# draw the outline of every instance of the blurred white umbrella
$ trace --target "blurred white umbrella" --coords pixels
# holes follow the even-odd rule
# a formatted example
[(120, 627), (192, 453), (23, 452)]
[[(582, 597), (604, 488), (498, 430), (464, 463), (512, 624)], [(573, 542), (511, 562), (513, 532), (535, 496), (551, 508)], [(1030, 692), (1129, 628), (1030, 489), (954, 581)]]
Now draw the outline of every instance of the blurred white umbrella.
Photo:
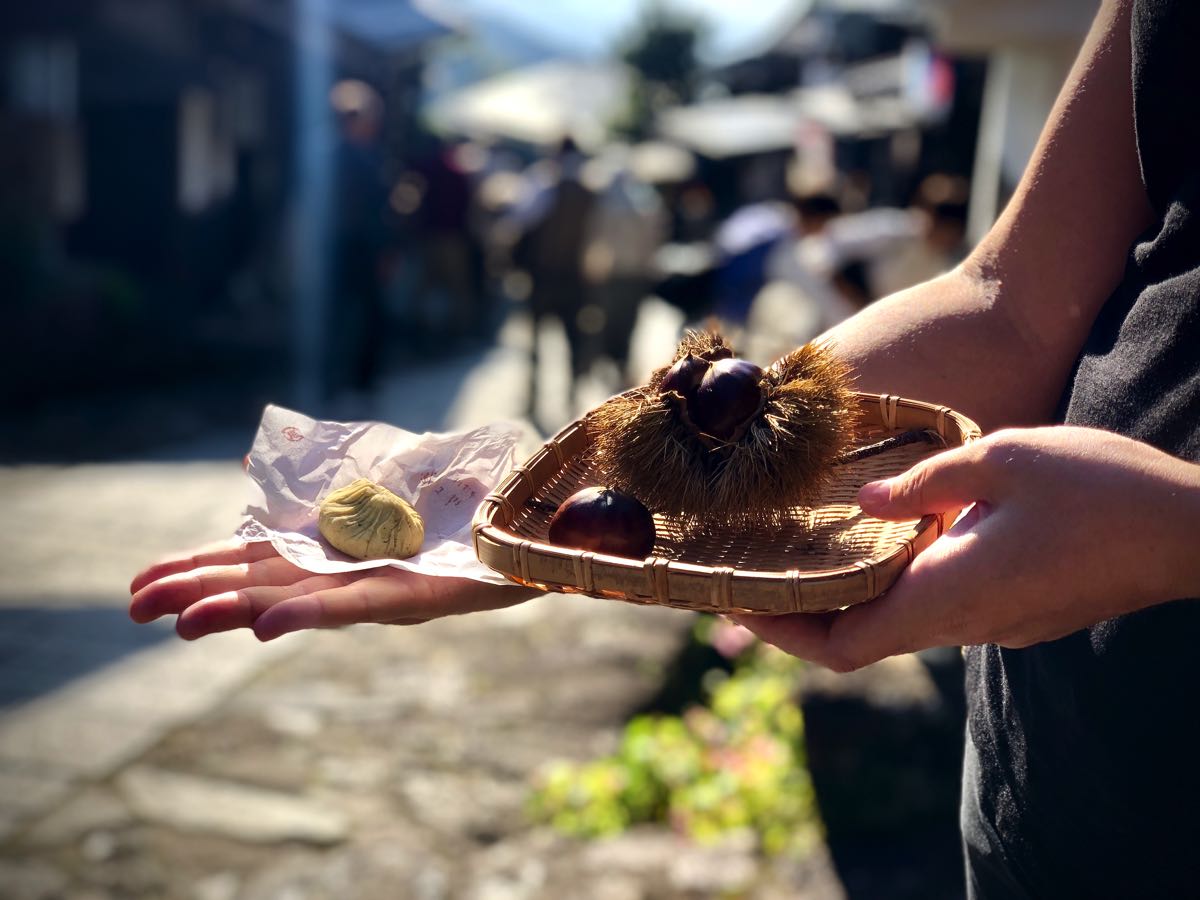
[(630, 72), (620, 64), (553, 60), (503, 74), (470, 86), (434, 102), (427, 111), (432, 125), (438, 130), (476, 138), (504, 138), (550, 146), (569, 134), (582, 144), (595, 144), (603, 139), (611, 122), (620, 114), (629, 98)]
[(677, 145), (661, 141), (645, 141), (630, 148), (628, 164), (635, 177), (648, 184), (661, 184), (680, 183), (688, 180), (696, 171), (696, 160), (691, 152)]
[(665, 110), (658, 119), (658, 129), (664, 137), (711, 159), (717, 159), (789, 149), (794, 146), (800, 117), (794, 105), (785, 96), (769, 95), (741, 95)]

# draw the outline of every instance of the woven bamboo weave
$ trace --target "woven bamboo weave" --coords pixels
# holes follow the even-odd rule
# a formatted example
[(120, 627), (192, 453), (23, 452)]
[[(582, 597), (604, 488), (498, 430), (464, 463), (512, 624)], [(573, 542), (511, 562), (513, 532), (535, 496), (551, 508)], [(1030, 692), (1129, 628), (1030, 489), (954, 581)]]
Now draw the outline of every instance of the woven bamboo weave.
[(677, 521), (655, 514), (657, 539), (652, 556), (640, 561), (552, 545), (546, 536), (552, 511), (579, 489), (606, 482), (590, 457), (586, 417), (567, 426), (524, 464), (516, 467), (481, 504), (474, 523), (475, 550), (480, 561), (516, 582), (541, 589), (712, 612), (774, 614), (829, 611), (865, 602), (886, 591), (915, 556), (929, 546), (955, 518), (954, 512), (901, 522), (887, 522), (865, 515), (856, 504), (858, 489), (867, 482), (900, 473), (928, 455), (979, 439), (979, 428), (965, 416), (947, 408), (888, 395), (857, 394), (862, 413), (856, 441), (860, 446), (911, 430), (929, 430), (942, 438), (940, 444), (910, 443), (867, 458), (840, 464), (817, 506), (792, 510), (783, 526), (761, 531), (682, 530)]

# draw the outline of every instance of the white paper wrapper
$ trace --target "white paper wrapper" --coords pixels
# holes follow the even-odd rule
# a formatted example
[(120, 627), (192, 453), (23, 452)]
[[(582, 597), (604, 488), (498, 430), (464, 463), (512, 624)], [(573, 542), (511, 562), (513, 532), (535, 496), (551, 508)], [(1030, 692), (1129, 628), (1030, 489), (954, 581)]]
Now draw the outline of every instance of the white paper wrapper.
[[(495, 424), (460, 433), (412, 433), (383, 423), (318, 421), (282, 407), (266, 407), (246, 465), (254, 489), (238, 536), (247, 541), (270, 541), (281, 555), (308, 571), (323, 574), (363, 570), (387, 565), (429, 575), (468, 578), (487, 583), (506, 584), (506, 579), (480, 563), (474, 554), (471, 525), (476, 507), (514, 465), (516, 449), (523, 433), (518, 424)], [(318, 536), (318, 503), (327, 493), (362, 477), (378, 482), (413, 505), (424, 520), (425, 540), (420, 554), (405, 560), (355, 560), (334, 549)]]

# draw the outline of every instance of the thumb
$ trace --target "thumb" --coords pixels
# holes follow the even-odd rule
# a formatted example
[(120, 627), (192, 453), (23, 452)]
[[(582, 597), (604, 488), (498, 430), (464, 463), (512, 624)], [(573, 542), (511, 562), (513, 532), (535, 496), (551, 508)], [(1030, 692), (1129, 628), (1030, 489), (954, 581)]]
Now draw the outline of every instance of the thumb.
[(863, 512), (881, 519), (905, 519), (962, 509), (973, 502), (987, 499), (992, 486), (985, 466), (971, 447), (961, 447), (944, 452), (920, 462), (905, 472), (891, 478), (866, 484), (859, 490), (858, 499)]

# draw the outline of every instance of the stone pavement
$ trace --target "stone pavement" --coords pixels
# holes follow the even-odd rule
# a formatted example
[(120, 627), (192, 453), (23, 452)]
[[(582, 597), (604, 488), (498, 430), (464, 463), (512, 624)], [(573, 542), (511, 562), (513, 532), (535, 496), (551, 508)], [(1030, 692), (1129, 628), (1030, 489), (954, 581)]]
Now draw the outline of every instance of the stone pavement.
[[(176, 640), (169, 623), (135, 627), (125, 616), (130, 575), (155, 556), (229, 534), (238, 521), (246, 486), (239, 462), (250, 434), (213, 434), (193, 445), (152, 448), (148, 462), (0, 467), (0, 684), (0, 898), (188, 898), (192, 900), (290, 900), (296, 898), (455, 898), (490, 900), (558, 898), (841, 897), (843, 892), (823, 850), (803, 862), (763, 865), (744, 841), (702, 850), (682, 842), (667, 829), (648, 828), (602, 843), (572, 842), (529, 824), (522, 813), (526, 790), (541, 766), (556, 758), (586, 759), (614, 747), (623, 721), (648, 699), (691, 626), (690, 614), (552, 594), (510, 610), (446, 620), (411, 629), (371, 626), (297, 635), (263, 646), (247, 634), (216, 635), (191, 644)], [(385, 382), (364, 411), (414, 430), (461, 427), (521, 415), (528, 330), (508, 324), (497, 345), (481, 355), (396, 375)], [(656, 360), (680, 323), (666, 308), (652, 308), (634, 357)], [(566, 391), (550, 369), (543, 391), (545, 421), (567, 421)], [(610, 390), (601, 380), (580, 392), (584, 406)]]
[[(13, 900), (161, 898), (187, 900), (653, 900), (844, 898), (847, 892), (826, 846), (802, 860), (764, 862), (744, 840), (710, 848), (688, 845), (666, 828), (645, 827), (604, 842), (574, 842), (532, 825), (523, 814), (528, 788), (546, 762), (593, 757), (614, 748), (624, 720), (649, 700), (691, 628), (692, 614), (554, 594), (508, 610), (447, 619), (410, 629), (367, 625), (291, 636), (265, 645), (242, 633), (181, 643), (167, 623), (135, 626), (125, 617), (129, 577), (152, 557), (229, 534), (239, 519), (246, 481), (238, 462), (251, 434), (213, 433), (200, 444), (155, 448), (152, 462), (0, 467), (0, 655), (0, 899)], [(458, 428), (522, 415), (528, 332), (517, 319), (484, 354), (389, 377), (361, 412), (413, 429)], [(635, 366), (651, 366), (680, 324), (670, 311), (651, 306), (635, 349)], [(544, 385), (542, 419), (564, 423), (573, 412), (552, 366)], [(910, 660), (869, 684), (913, 682), (912, 695), (929, 696), (928, 680)], [(903, 893), (884, 893), (877, 881), (863, 896), (932, 896), (921, 877)], [(584, 407), (611, 390), (601, 377), (580, 392)], [(841, 730), (852, 751), (870, 740)], [(562, 337), (550, 333), (544, 345), (563, 353)], [(902, 708), (891, 696), (870, 702)]]
[(105, 778), (141, 754), (175, 726), (211, 709), (247, 678), (296, 646), (304, 637), (263, 648), (247, 634), (220, 635), (212, 641), (188, 645), (176, 639), (169, 625), (136, 626), (125, 615), (129, 580), (141, 565), (164, 553), (227, 535), (244, 502), (244, 476), (236, 460), (220, 463), (23, 466), (0, 469), (0, 493), (7, 499), (0, 511), (0, 528), (7, 538), (0, 546), (0, 798), (0, 836), (11, 834), (86, 783)]
[(622, 720), (655, 692), (662, 663), (675, 651), (690, 619), (685, 613), (552, 595), (511, 610), (447, 620), (412, 629), (367, 626), (313, 635), (267, 666), (206, 713), (175, 726), (108, 774), (82, 780), (76, 790), (23, 827), (0, 850), (0, 880), (11, 897), (318, 898), (587, 898), (714, 897), (731, 890), (758, 897), (839, 897), (841, 890), (820, 853), (803, 863), (763, 867), (744, 843), (701, 849), (682, 843), (666, 829), (650, 828), (594, 845), (568, 840), (526, 823), (522, 811), (528, 784), (542, 765), (555, 758), (586, 758), (614, 747)]

